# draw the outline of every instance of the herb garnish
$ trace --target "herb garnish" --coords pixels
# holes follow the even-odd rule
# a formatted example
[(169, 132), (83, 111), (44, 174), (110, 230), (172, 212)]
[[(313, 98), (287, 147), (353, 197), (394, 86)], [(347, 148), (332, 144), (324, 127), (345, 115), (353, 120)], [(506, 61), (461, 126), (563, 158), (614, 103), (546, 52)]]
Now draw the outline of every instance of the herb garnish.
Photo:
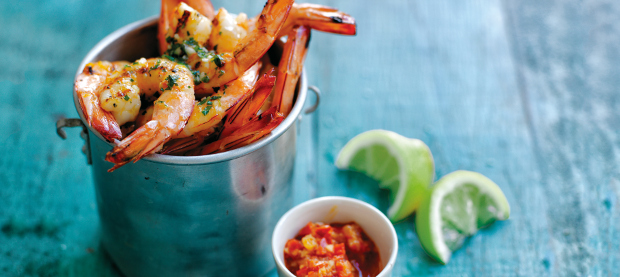
[(161, 63), (161, 60), (158, 59), (155, 65), (151, 68), (150, 69), (150, 70), (154, 70), (158, 69)]
[(222, 67), (224, 64), (224, 62), (220, 54), (216, 54), (216, 56), (215, 54), (212, 60), (215, 64), (218, 67)]
[(171, 90), (173, 86), (178, 85), (176, 82), (179, 78), (179, 76), (170, 74), (172, 75), (168, 75), (167, 79), (166, 77), (167, 83), (168, 81), (167, 88), (164, 90)]

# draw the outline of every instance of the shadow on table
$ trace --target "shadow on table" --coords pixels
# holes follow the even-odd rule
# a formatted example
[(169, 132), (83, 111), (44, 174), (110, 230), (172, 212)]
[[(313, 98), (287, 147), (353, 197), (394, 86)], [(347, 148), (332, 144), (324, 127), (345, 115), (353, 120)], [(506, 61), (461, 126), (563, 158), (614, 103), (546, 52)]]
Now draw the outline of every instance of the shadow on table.
[(76, 257), (72, 257), (37, 265), (31, 264), (25, 268), (24, 273), (28, 276), (35, 276), (76, 277), (86, 276), (97, 277), (121, 277), (123, 276), (111, 260), (105, 251), (100, 247), (96, 250), (88, 248), (86, 254)]
[[(343, 193), (337, 193), (337, 195), (345, 196), (355, 198), (366, 202), (374, 206), (385, 214), (389, 208), (390, 200), (390, 191), (386, 189), (379, 189), (379, 182), (361, 173), (350, 171), (337, 171), (336, 176), (340, 184), (345, 184), (346, 189), (340, 191)], [(334, 187), (333, 190), (337, 190)]]

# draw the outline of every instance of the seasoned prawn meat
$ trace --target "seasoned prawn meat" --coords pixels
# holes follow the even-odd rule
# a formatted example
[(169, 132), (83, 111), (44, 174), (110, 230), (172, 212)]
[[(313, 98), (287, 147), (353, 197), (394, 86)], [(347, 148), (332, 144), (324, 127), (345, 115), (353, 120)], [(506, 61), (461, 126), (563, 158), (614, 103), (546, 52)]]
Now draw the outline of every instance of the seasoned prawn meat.
[[(162, 0), (158, 37), (161, 58), (140, 59), (132, 63), (102, 61), (88, 64), (76, 79), (75, 88), (85, 120), (109, 142), (115, 143), (115, 147), (106, 155), (106, 160), (115, 164), (112, 171), (131, 161), (135, 161), (154, 153), (166, 153), (202, 155), (226, 151), (255, 142), (268, 134), (281, 123), (291, 110), (295, 92), (310, 38), (310, 29), (348, 35), (355, 35), (355, 22), (352, 17), (333, 8), (308, 4), (295, 4), (293, 0), (268, 0), (260, 14), (251, 18), (243, 13), (235, 15), (222, 8), (215, 12), (210, 0)], [(279, 64), (271, 64), (272, 55), (264, 55), (279, 38), (284, 45)]]

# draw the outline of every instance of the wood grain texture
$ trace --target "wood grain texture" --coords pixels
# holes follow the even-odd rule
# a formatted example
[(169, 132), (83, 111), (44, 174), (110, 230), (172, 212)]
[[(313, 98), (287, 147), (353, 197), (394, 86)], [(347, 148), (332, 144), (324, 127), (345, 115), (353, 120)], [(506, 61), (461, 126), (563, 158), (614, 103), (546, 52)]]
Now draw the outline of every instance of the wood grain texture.
[[(346, 37), (313, 32), (306, 64), (309, 83), (323, 90), (320, 108), (300, 121), (294, 184), (296, 203), (318, 196), (343, 195), (361, 199), (387, 211), (390, 193), (378, 189), (376, 182), (358, 173), (338, 171), (333, 164), (338, 151), (349, 139), (366, 130), (383, 128), (426, 141), (435, 157), (437, 178), (460, 168), (481, 172), (496, 182), (505, 193), (512, 210), (510, 220), (497, 223), (473, 236), (445, 267), (429, 260), (418, 242), (412, 216), (395, 225), (399, 238), (399, 256), (393, 276), (620, 276), (620, 139), (617, 129), (620, 124), (620, 94), (616, 93), (620, 83), (620, 2), (603, 0), (565, 1), (434, 0), (366, 2), (361, 1), (315, 1), (353, 14), (358, 24), (358, 36)], [(5, 63), (0, 72), (0, 276), (121, 276), (99, 247), (99, 229), (91, 171), (80, 149), (83, 143), (77, 129), (68, 131), (69, 138), (64, 141), (55, 134), (55, 121), (62, 117), (77, 117), (71, 95), (73, 76), (81, 59), (101, 38), (120, 27), (159, 12), (158, 1), (132, 1), (113, 3), (26, 0), (0, 2), (0, 52)], [(258, 13), (264, 3), (250, 0), (224, 1), (213, 1), (215, 7), (225, 6), (232, 12)]]

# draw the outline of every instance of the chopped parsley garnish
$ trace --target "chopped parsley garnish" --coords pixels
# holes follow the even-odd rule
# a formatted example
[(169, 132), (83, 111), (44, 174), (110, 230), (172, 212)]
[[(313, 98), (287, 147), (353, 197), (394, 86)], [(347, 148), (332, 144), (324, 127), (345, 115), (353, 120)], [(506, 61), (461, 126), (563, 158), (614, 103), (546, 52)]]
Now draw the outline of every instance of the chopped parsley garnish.
[(205, 98), (201, 100), (198, 104), (198, 105), (202, 105), (206, 103), (208, 100), (209, 99)]
[(167, 83), (168, 81), (167, 88), (164, 90), (171, 90), (173, 86), (178, 85), (176, 82), (179, 78), (179, 76), (170, 74), (172, 75), (168, 75), (168, 77), (166, 79)]
[(207, 115), (209, 112), (211, 108), (211, 106), (207, 106), (202, 110), (202, 113), (203, 115)]
[(163, 101), (157, 101), (157, 103), (162, 104), (166, 107), (168, 107), (168, 105)]
[(127, 95), (126, 95), (122, 98), (126, 101), (127, 101), (131, 98)]
[(201, 83), (200, 76), (200, 71), (197, 70), (193, 70), (191, 71), (194, 78), (194, 83), (195, 85), (199, 85)]
[(226, 72), (223, 70), (219, 70), (219, 74), (218, 77), (220, 77)]
[(158, 69), (161, 63), (161, 60), (158, 59), (155, 65), (151, 68), (150, 69), (150, 70), (154, 70)]
[(211, 98), (210, 96), (211, 100), (216, 100), (221, 98), (221, 96), (211, 96)]
[(215, 64), (218, 67), (222, 67), (224, 64), (224, 62), (220, 54), (216, 54), (216, 56), (215, 54), (212, 60)]
[(134, 79), (132, 78), (129, 79), (131, 80), (129, 81), (134, 82)]
[(162, 57), (174, 62), (176, 62), (177, 59), (169, 55), (165, 54), (163, 55), (162, 56)]

